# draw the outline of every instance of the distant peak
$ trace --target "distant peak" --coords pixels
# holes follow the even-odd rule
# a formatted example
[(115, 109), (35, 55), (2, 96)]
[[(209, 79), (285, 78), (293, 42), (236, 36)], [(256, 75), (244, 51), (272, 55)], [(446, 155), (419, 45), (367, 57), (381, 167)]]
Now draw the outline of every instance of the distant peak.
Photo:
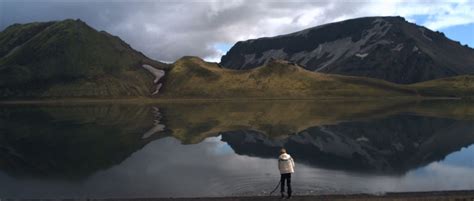
[(72, 25), (83, 25), (88, 26), (87, 23), (79, 19), (67, 19), (60, 21), (55, 21), (58, 23)]
[(182, 61), (196, 61), (203, 62), (205, 61), (201, 58), (196, 56), (184, 56), (180, 58), (175, 62)]

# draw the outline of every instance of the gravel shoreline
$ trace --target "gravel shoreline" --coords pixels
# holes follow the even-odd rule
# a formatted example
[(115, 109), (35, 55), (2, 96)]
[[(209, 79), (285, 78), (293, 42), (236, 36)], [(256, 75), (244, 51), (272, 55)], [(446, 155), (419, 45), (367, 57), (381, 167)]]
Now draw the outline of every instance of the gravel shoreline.
[[(296, 195), (288, 200), (294, 201), (366, 201), (364, 200), (373, 201), (474, 201), (474, 190), (463, 190), (459, 191), (443, 191), (421, 192), (411, 192), (389, 193), (382, 195), (359, 194), (343, 195), (326, 195), (300, 196)], [(22, 200), (66, 200), (71, 201), (75, 200), (94, 201), (111, 201), (115, 200), (124, 201), (270, 201), (287, 200), (289, 199), (282, 199), (278, 196), (249, 196), (247, 197), (220, 197), (186, 198), (119, 198), (97, 199), (90, 198), (82, 199), (19, 199)], [(16, 199), (0, 199), (1, 200), (18, 200)]]

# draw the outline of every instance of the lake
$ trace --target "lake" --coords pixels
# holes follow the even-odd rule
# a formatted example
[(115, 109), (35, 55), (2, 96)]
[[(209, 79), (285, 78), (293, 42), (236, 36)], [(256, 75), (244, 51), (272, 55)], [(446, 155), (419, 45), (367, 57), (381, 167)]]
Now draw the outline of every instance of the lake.
[(295, 195), (364, 193), (381, 194), (388, 192), (412, 191), (455, 190), (474, 189), (474, 123), (474, 102), (449, 100), (413, 101), (353, 101), (329, 100), (325, 101), (240, 101), (192, 102), (144, 104), (88, 104), (0, 105), (0, 198), (123, 198), (267, 195), (280, 182), (277, 166), (278, 149), (285, 147), (296, 162), (296, 170), (292, 180)]

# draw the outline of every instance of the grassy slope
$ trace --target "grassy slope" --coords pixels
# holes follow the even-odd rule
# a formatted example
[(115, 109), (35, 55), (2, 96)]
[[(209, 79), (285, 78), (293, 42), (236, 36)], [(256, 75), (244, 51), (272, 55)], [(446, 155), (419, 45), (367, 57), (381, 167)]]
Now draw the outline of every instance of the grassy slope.
[(173, 98), (199, 98), (203, 97), (210, 98), (232, 98), (236, 97), (257, 98), (313, 98), (336, 97), (364, 97), (387, 96), (393, 97), (414, 95), (415, 91), (402, 86), (379, 80), (366, 78), (344, 76), (323, 74), (308, 71), (298, 66), (282, 61), (272, 61), (265, 65), (251, 70), (243, 70), (239, 71), (220, 68), (217, 64), (206, 62), (199, 58), (193, 57), (185, 57), (175, 62), (173, 67), (169, 72), (164, 82), (162, 93), (162, 97)]
[(166, 65), (149, 59), (141, 53), (134, 50), (127, 44), (118, 38), (105, 32), (98, 32), (80, 20), (63, 20), (65, 21), (42, 23), (34, 23), (22, 25), (12, 25), (0, 33), (0, 43), (2, 47), (0, 51), (0, 97), (87, 97), (148, 96), (151, 92), (153, 76), (139, 66), (144, 63), (150, 64), (156, 67), (166, 68)]
[(423, 82), (410, 85), (413, 88), (419, 91), (419, 93), (428, 96), (433, 96), (456, 97), (474, 97), (474, 75), (462, 75), (464, 76), (459, 76), (440, 79)]

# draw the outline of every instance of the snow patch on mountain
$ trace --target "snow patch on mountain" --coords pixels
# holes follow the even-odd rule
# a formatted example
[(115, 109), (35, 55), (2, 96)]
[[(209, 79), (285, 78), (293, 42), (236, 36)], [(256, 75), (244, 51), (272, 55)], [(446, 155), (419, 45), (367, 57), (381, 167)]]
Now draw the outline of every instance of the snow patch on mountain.
[(416, 52), (420, 49), (416, 46), (414, 46), (412, 50), (412, 52)]
[(155, 68), (153, 66), (146, 64), (145, 64), (141, 66), (155, 76), (154, 82), (155, 86), (156, 87), (154, 92), (151, 94), (154, 95), (158, 94), (160, 87), (161, 89), (162, 84), (160, 83), (158, 83), (161, 78), (164, 77), (165, 73), (165, 71)]
[(370, 54), (366, 53), (362, 53), (364, 54), (358, 53), (356, 54), (355, 55), (355, 56), (360, 58), (363, 59)]

